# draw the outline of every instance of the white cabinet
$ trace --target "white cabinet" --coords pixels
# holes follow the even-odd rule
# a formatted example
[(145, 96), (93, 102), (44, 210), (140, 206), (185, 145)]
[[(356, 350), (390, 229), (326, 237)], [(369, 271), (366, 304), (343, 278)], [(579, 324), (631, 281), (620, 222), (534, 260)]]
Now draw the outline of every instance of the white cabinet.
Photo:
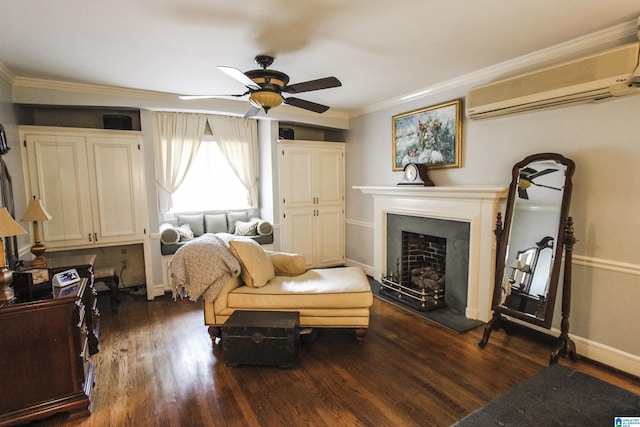
[(281, 195), (280, 203), (282, 251), (304, 254), (307, 259), (308, 267), (320, 267), (344, 264), (344, 143), (338, 143), (299, 141), (280, 141), (279, 171)]
[(43, 242), (50, 248), (66, 248), (136, 242), (142, 241), (146, 233), (146, 200), (143, 188), (143, 173), (142, 138), (138, 132), (112, 131), (24, 126), (19, 129), (23, 143), (23, 160), (28, 195), (41, 199), (52, 219), (43, 223)]

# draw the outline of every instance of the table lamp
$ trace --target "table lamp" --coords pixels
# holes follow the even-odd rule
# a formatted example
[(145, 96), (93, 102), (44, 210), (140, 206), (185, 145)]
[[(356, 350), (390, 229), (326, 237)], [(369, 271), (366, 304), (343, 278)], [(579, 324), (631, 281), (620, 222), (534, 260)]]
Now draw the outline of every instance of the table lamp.
[(0, 292), (0, 301), (10, 301), (14, 296), (13, 290), (10, 286), (12, 279), (12, 272), (7, 269), (4, 242), (4, 238), (25, 234), (28, 232), (13, 220), (6, 207), (1, 207), (0, 210)]
[(33, 221), (34, 239), (34, 243), (30, 250), (34, 256), (31, 265), (34, 267), (46, 267), (46, 261), (44, 254), (46, 250), (46, 246), (40, 242), (40, 238), (39, 221), (49, 221), (52, 217), (46, 212), (39, 199), (32, 199), (29, 204), (25, 213), (20, 221), (23, 222)]

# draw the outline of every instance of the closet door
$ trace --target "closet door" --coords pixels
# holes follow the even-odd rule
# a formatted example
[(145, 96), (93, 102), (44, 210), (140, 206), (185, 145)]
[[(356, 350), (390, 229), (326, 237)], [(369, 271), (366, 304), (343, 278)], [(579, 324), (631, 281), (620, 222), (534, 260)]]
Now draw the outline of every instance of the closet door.
[(314, 232), (315, 220), (315, 210), (305, 207), (289, 208), (283, 213), (282, 230), (283, 245), (282, 250), (286, 252), (300, 254), (306, 258), (307, 268), (311, 268), (315, 266), (314, 260), (316, 233)]
[(286, 146), (281, 149), (281, 175), (284, 179), (281, 180), (282, 186), (282, 204), (288, 208), (292, 208), (311, 205), (315, 200), (315, 185), (316, 177), (314, 164), (315, 160), (314, 151), (312, 148), (305, 146)]
[(142, 161), (139, 140), (135, 138), (101, 136), (88, 138), (88, 161), (90, 165), (91, 195), (91, 201), (93, 216), (93, 242), (99, 244), (103, 243), (124, 242), (130, 240), (138, 240), (144, 237), (144, 197), (142, 197), (141, 168)]
[(85, 137), (27, 134), (25, 138), (30, 184), (31, 197), (39, 198), (52, 219), (42, 223), (42, 240), (50, 248), (83, 245), (88, 244), (92, 231), (91, 205), (90, 198), (90, 186), (86, 158), (86, 144)]

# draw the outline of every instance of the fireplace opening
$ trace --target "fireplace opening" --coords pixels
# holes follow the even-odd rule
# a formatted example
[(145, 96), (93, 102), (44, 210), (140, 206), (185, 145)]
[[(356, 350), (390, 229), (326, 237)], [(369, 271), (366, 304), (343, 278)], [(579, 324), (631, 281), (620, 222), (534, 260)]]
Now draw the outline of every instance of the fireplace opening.
[(398, 304), (423, 316), (457, 330), (465, 330), (470, 323), (477, 321), (465, 317), (469, 283), (470, 224), (466, 222), (420, 216), (386, 213), (386, 253), (385, 268), (381, 273), (378, 292), (382, 298)]
[(402, 231), (401, 250), (400, 256), (397, 258), (395, 271), (383, 278), (381, 291), (396, 299), (421, 311), (428, 311), (445, 306), (446, 238), (405, 231)]

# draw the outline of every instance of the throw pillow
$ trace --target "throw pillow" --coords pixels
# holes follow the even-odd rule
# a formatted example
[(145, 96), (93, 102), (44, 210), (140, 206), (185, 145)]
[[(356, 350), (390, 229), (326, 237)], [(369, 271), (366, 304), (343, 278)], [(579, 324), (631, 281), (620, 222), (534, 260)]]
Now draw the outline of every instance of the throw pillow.
[(190, 224), (184, 224), (176, 228), (180, 236), (180, 241), (189, 241), (194, 239), (194, 234), (189, 225)]
[(258, 288), (263, 286), (270, 280), (275, 277), (274, 267), (268, 256), (260, 246), (260, 245), (252, 240), (230, 240), (229, 245), (232, 254), (239, 260), (241, 267), (241, 277), (245, 285)]
[(183, 226), (181, 225), (188, 224), (196, 237), (205, 233), (204, 224), (204, 214), (178, 214), (177, 217), (178, 221), (178, 225)]
[(236, 221), (249, 221), (248, 211), (234, 212), (230, 212), (230, 211), (226, 213), (227, 218), (228, 232), (232, 234), (235, 232), (235, 225)]
[(306, 259), (304, 255), (280, 252), (267, 252), (274, 267), (275, 275), (278, 276), (296, 276), (306, 272)]
[(256, 221), (258, 222), (257, 229), (257, 234), (261, 236), (265, 236), (270, 235), (273, 233), (273, 227), (271, 223), (265, 220), (263, 220), (259, 218), (251, 218), (251, 221)]
[(172, 224), (165, 223), (160, 225), (159, 229), (161, 242), (166, 245), (174, 244), (180, 241), (180, 234)]
[(236, 221), (235, 226), (235, 232), (234, 234), (242, 236), (250, 236), (257, 235), (258, 222), (256, 221), (252, 222)]
[(225, 213), (218, 214), (205, 214), (205, 233), (223, 233), (228, 231), (227, 223), (227, 218)]

